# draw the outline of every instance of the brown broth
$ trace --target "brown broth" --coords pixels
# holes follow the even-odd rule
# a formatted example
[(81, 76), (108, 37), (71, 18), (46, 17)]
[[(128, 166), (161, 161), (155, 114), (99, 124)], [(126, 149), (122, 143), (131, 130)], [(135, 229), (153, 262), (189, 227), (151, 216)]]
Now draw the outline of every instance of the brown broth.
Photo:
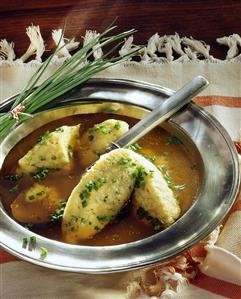
[[(170, 174), (173, 185), (185, 185), (185, 190), (174, 190), (175, 196), (178, 196), (183, 215), (191, 205), (197, 194), (200, 183), (200, 174), (194, 156), (190, 155), (187, 148), (182, 144), (168, 143), (167, 138), (171, 135), (163, 129), (159, 127), (154, 129), (140, 140), (138, 144), (144, 148), (137, 152), (151, 157), (156, 156), (155, 165), (165, 164), (166, 168)], [(35, 182), (29, 175), (24, 177), (18, 182), (11, 182), (4, 179), (3, 177), (8, 174), (15, 174), (18, 160), (36, 143), (39, 136), (47, 130), (51, 131), (63, 125), (75, 125), (81, 123), (80, 134), (95, 124), (110, 118), (119, 119), (127, 122), (131, 126), (135, 124), (138, 120), (129, 117), (100, 113), (98, 114), (78, 115), (64, 118), (49, 123), (36, 130), (17, 144), (12, 150), (6, 158), (1, 171), (0, 182), (0, 195), (6, 210), (11, 216), (11, 210), (10, 206), (19, 192), (26, 190)], [(120, 221), (119, 223), (108, 225), (92, 239), (82, 241), (78, 244), (97, 246), (112, 245), (126, 243), (142, 239), (154, 234), (153, 229), (138, 219), (133, 214), (130, 209)], [(67, 200), (72, 190), (78, 183), (84, 170), (81, 167), (76, 154), (74, 157), (75, 166), (70, 172), (64, 171), (50, 172), (42, 183), (48, 186), (55, 186), (58, 190), (62, 198)], [(61, 224), (50, 224), (43, 226), (34, 226), (31, 230), (39, 234), (52, 239), (63, 241), (61, 233)], [(16, 184), (19, 184), (17, 193), (9, 192)]]

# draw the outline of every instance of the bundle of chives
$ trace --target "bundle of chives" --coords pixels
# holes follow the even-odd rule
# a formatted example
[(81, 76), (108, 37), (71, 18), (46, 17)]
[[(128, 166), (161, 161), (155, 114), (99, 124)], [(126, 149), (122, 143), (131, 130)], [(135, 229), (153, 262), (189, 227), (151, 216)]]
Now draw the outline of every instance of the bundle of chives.
[[(139, 49), (136, 49), (124, 56), (110, 57), (110, 56), (122, 43), (124, 39), (135, 32), (135, 30), (130, 30), (114, 35), (107, 36), (116, 26), (111, 25), (102, 33), (98, 35), (90, 42), (78, 51), (71, 57), (67, 60), (47, 79), (36, 88), (35, 86), (43, 74), (56, 53), (62, 48), (57, 46), (55, 51), (39, 68), (29, 81), (23, 91), (19, 94), (9, 112), (4, 113), (0, 113), (0, 141), (4, 138), (15, 125), (23, 122), (34, 115), (34, 113), (58, 97), (69, 91), (80, 84), (85, 82), (99, 72), (111, 66), (128, 60), (137, 53)], [(122, 41), (115, 45), (105, 54), (99, 59), (92, 61), (87, 60), (93, 55), (93, 52), (100, 48), (102, 49), (106, 46), (118, 41)]]

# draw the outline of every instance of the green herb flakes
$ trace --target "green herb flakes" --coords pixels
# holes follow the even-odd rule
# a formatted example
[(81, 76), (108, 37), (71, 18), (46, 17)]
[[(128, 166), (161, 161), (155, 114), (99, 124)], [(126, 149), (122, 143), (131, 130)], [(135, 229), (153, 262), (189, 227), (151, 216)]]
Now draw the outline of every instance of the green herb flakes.
[(25, 228), (31, 230), (32, 227), (33, 229), (33, 224), (32, 223), (28, 223), (24, 225)]
[(100, 123), (102, 124), (97, 124), (92, 128), (91, 128), (87, 131), (89, 131), (89, 133), (95, 132), (99, 132), (105, 135), (109, 134), (110, 132), (109, 128), (108, 127), (106, 124)]
[(97, 179), (98, 187), (99, 188), (103, 186), (107, 181), (105, 178), (102, 177)]
[(22, 239), (22, 248), (26, 249), (28, 245), (28, 239), (29, 238), (25, 237)]
[(43, 260), (47, 257), (48, 253), (48, 250), (45, 248), (44, 247), (40, 247), (40, 259)]
[(111, 219), (112, 218), (106, 215), (100, 215), (98, 217), (97, 215), (97, 219), (100, 221), (107, 222), (109, 222)]
[(30, 251), (35, 250), (37, 245), (37, 240), (35, 236), (30, 236), (32, 237), (27, 238), (29, 237), (24, 237), (22, 240), (22, 248), (27, 249)]
[(167, 183), (169, 188), (173, 190), (178, 190), (180, 191), (185, 189), (185, 185), (174, 185), (172, 181), (172, 178), (170, 174), (166, 169), (165, 165), (161, 165), (157, 167), (160, 172), (162, 173), (163, 177)]
[(90, 181), (90, 182), (86, 184), (86, 188), (89, 190), (87, 191), (98, 190), (98, 188), (96, 182)]
[(88, 135), (88, 139), (89, 141), (93, 141), (94, 139), (94, 135)]
[(155, 155), (151, 156), (149, 156), (145, 154), (141, 154), (142, 156), (154, 164), (156, 163), (154, 162), (158, 159), (157, 158)]
[(137, 214), (138, 218), (142, 220), (142, 219), (146, 219), (150, 224), (155, 232), (159, 232), (162, 228), (163, 227), (161, 222), (156, 218), (152, 217), (144, 208), (140, 207), (139, 209), (138, 207)]
[(98, 151), (94, 151), (94, 152), (99, 158), (102, 154), (102, 152)]
[(46, 161), (46, 158), (44, 156), (40, 156), (39, 159), (41, 161)]
[(118, 162), (119, 165), (128, 166), (135, 166), (135, 165), (132, 160), (131, 158), (127, 158), (121, 157)]
[(85, 189), (86, 190), (84, 190), (79, 194), (81, 195), (79, 195), (82, 200), (86, 199), (90, 197), (90, 192), (89, 191)]
[(167, 144), (183, 144), (183, 143), (178, 137), (174, 136), (169, 136), (167, 139)]
[(185, 188), (185, 184), (181, 185), (173, 185), (173, 187), (171, 187), (172, 189), (177, 190), (184, 190)]
[(28, 250), (33, 251), (31, 250), (36, 249), (37, 241), (36, 237), (35, 236), (31, 236), (29, 239), (29, 245)]
[(39, 191), (41, 192), (37, 192), (36, 195), (37, 196), (41, 196), (45, 194), (45, 192), (43, 191)]
[(41, 144), (46, 144), (48, 139), (51, 137), (52, 137), (52, 132), (48, 131), (44, 132), (42, 135), (41, 134), (37, 140), (38, 143)]
[(71, 160), (73, 157), (73, 146), (69, 144), (68, 147), (68, 156)]
[(29, 195), (28, 197), (28, 201), (29, 199), (30, 201), (35, 199), (35, 196), (33, 195)]
[(97, 179), (96, 182), (92, 181), (89, 181), (85, 186), (84, 190), (80, 192), (79, 196), (81, 200), (82, 207), (85, 208), (87, 205), (88, 198), (90, 197), (91, 191), (96, 190), (98, 190), (100, 188), (107, 182), (105, 178), (103, 177), (101, 177)]
[(10, 193), (17, 193), (19, 190), (19, 185), (18, 184), (16, 185), (10, 189), (9, 190)]
[(5, 175), (4, 178), (4, 180), (6, 180), (14, 182), (19, 181), (22, 177), (22, 175)]
[(55, 132), (60, 132), (60, 133), (64, 132), (64, 128), (62, 127), (58, 127), (60, 128), (56, 128)]
[(87, 205), (87, 200), (82, 200), (82, 206), (84, 209)]
[(153, 164), (157, 159), (158, 158), (154, 155), (155, 156), (151, 156), (149, 159)]
[(119, 121), (117, 121), (114, 126), (114, 129), (119, 130), (121, 127), (121, 125)]
[(49, 169), (45, 168), (41, 169), (35, 173), (33, 175), (32, 173), (32, 177), (37, 181), (40, 182), (44, 180), (49, 172)]
[(148, 175), (148, 172), (146, 170), (143, 166), (138, 166), (135, 171), (133, 175), (133, 176), (135, 179), (135, 186), (138, 188), (143, 188), (145, 184), (144, 177)]
[(135, 152), (140, 150), (144, 148), (142, 147), (137, 143), (135, 143), (131, 145), (130, 144), (129, 148), (134, 151), (135, 151)]
[(60, 206), (51, 216), (51, 222), (56, 223), (60, 222), (62, 219), (63, 215), (66, 205), (67, 202), (65, 201), (63, 202), (62, 202)]

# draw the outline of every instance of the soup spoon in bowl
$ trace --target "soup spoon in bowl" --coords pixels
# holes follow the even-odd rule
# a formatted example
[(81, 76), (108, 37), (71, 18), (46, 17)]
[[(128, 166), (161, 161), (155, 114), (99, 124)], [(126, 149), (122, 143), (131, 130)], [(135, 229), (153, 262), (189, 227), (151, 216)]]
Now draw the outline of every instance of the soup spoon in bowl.
[(151, 130), (172, 116), (182, 108), (186, 105), (191, 102), (192, 98), (199, 93), (209, 85), (209, 82), (202, 76), (197, 76), (190, 81), (166, 100), (165, 102), (158, 106), (144, 118), (141, 120), (122, 136), (108, 147), (105, 152), (108, 152), (115, 149), (120, 148), (126, 148), (137, 141)]

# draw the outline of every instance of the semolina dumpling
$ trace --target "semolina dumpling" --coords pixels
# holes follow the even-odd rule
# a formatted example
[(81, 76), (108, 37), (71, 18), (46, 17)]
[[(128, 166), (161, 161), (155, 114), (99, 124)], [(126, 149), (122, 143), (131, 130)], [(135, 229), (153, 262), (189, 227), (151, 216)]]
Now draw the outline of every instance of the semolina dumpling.
[(63, 216), (62, 231), (67, 242), (73, 243), (78, 242), (78, 240), (91, 238), (100, 231), (111, 221), (117, 216), (121, 209), (129, 199), (132, 192), (134, 189), (134, 205), (137, 212), (140, 208), (145, 210), (153, 219), (157, 219), (163, 226), (168, 226), (174, 222), (179, 216), (181, 211), (178, 203), (172, 191), (156, 166), (142, 156), (128, 149), (117, 149), (101, 156), (99, 160), (95, 163), (81, 179), (79, 183), (72, 192), (68, 200)]
[(23, 156), (18, 162), (18, 173), (33, 173), (37, 172), (40, 168), (57, 169), (63, 169), (67, 170), (71, 169), (72, 163), (73, 151), (79, 137), (79, 125), (74, 126), (63, 126), (59, 128), (52, 132), (46, 131), (39, 139), (38, 143)]
[(134, 161), (131, 150), (123, 149), (117, 149), (103, 155), (81, 179), (79, 183), (72, 192), (68, 200), (63, 216), (62, 227), (62, 231), (67, 242), (74, 243), (79, 240), (83, 239), (87, 239), (92, 237), (106, 226), (110, 221), (114, 219), (128, 200), (133, 190), (135, 182), (134, 175), (136, 167), (135, 159)]
[(110, 144), (115, 141), (123, 135), (129, 130), (129, 125), (124, 121), (112, 119), (109, 119), (105, 121), (97, 124), (90, 128), (80, 137), (80, 158), (82, 167), (87, 167), (97, 160), (101, 154), (103, 154)]
[(48, 223), (51, 219), (51, 215), (60, 207), (62, 200), (55, 187), (49, 187), (39, 183), (35, 183), (30, 189), (19, 194), (16, 198), (11, 205), (11, 210), (14, 218), (18, 221), (24, 223), (39, 224)]
[(171, 225), (180, 216), (181, 210), (178, 202), (174, 195), (173, 191), (169, 187), (166, 181), (161, 173), (155, 165), (143, 157), (135, 153), (135, 155), (138, 155), (138, 162), (137, 177), (139, 174), (140, 179), (136, 186), (134, 194), (134, 205), (137, 212), (139, 208), (140, 209), (144, 209), (145, 212), (154, 219), (156, 219), (165, 227)]

